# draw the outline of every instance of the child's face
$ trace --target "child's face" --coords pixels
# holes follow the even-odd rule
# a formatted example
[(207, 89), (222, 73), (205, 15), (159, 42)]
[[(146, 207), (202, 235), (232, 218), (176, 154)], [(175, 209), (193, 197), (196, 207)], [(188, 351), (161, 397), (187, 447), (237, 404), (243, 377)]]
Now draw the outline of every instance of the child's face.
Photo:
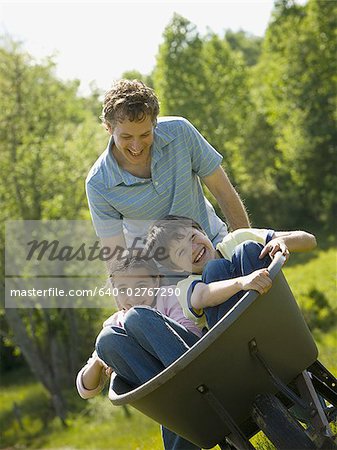
[(175, 266), (182, 270), (192, 273), (201, 274), (206, 263), (216, 257), (216, 252), (209, 238), (203, 233), (195, 228), (185, 229), (181, 228), (178, 233), (182, 235), (181, 239), (172, 240), (170, 243), (169, 254), (171, 261)]
[(134, 268), (129, 271), (116, 275), (113, 282), (113, 287), (118, 291), (117, 302), (120, 307), (127, 310), (135, 306), (139, 305), (154, 306), (156, 294), (153, 288), (159, 287), (159, 277), (152, 276), (147, 269), (141, 268)]

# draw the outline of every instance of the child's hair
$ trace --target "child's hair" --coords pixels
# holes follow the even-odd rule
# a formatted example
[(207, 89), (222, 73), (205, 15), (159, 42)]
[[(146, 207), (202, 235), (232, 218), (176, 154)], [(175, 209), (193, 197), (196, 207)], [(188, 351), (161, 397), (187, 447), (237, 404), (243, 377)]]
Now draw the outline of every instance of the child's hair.
[(156, 260), (156, 254), (161, 254), (158, 252), (158, 248), (165, 249), (166, 258), (157, 259), (162, 264), (168, 268), (175, 270), (179, 269), (170, 259), (168, 250), (172, 241), (179, 240), (184, 237), (178, 230), (194, 228), (205, 234), (205, 232), (201, 226), (197, 222), (190, 218), (182, 216), (168, 215), (162, 219), (155, 222), (149, 229), (147, 237), (146, 251), (151, 253)]
[[(145, 256), (141, 255), (133, 256), (128, 254), (124, 254), (126, 255), (120, 261), (116, 261), (112, 270), (109, 276), (111, 282), (113, 285), (115, 280), (116, 276), (121, 275), (126, 272), (130, 272), (133, 269), (141, 268), (146, 269), (151, 277), (156, 277), (160, 276), (159, 270), (153, 258), (149, 258)], [(127, 275), (132, 277), (132, 274)]]

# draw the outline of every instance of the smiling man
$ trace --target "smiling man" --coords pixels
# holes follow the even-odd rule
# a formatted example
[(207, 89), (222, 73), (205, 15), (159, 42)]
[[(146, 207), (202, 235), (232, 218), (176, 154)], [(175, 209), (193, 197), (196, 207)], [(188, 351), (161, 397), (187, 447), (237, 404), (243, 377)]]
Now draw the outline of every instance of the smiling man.
[(227, 233), (227, 226), (216, 214), (212, 206), (205, 197), (200, 182), (202, 180), (216, 199), (230, 228), (235, 229), (249, 226), (249, 222), (244, 206), (221, 166), (222, 157), (185, 118), (177, 117), (159, 117), (159, 102), (153, 90), (140, 81), (121, 80), (116, 82), (106, 94), (104, 99), (102, 117), (103, 124), (110, 135), (108, 146), (92, 167), (86, 181), (87, 196), (94, 227), (104, 246), (114, 249), (117, 245), (126, 246), (125, 236), (131, 238), (145, 236), (149, 224), (170, 214), (182, 215), (190, 217), (200, 223), (214, 244), (219, 243)]
[[(139, 244), (139, 237), (146, 237), (149, 225), (169, 214), (184, 215), (200, 223), (214, 244), (220, 242), (227, 233), (227, 226), (216, 214), (211, 204), (205, 198), (201, 184), (202, 180), (218, 202), (229, 226), (234, 229), (250, 226), (243, 204), (221, 166), (222, 157), (203, 137), (188, 120), (180, 117), (159, 117), (159, 103), (154, 91), (138, 80), (120, 80), (106, 93), (103, 104), (102, 121), (110, 136), (108, 146), (92, 167), (86, 181), (86, 187), (89, 206), (96, 233), (101, 238), (102, 246), (111, 248), (111, 253), (118, 247), (132, 247), (136, 239)], [(165, 450), (198, 450), (195, 445), (165, 429), (163, 433)], [(163, 347), (170, 349), (170, 342), (162, 342)], [(110, 270), (113, 270), (112, 260)]]

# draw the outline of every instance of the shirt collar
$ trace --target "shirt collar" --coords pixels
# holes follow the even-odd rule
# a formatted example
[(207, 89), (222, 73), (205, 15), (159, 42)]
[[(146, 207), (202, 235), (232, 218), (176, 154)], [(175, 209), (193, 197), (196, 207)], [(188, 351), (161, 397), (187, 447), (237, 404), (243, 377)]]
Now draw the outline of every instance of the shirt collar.
[[(122, 183), (126, 185), (132, 185), (141, 182), (139, 178), (120, 168), (112, 153), (113, 139), (111, 135), (107, 148), (106, 148), (104, 157), (105, 161), (105, 168), (103, 176), (104, 182), (107, 188), (112, 188)], [(174, 140), (176, 136), (172, 132), (162, 129), (159, 122), (154, 130), (154, 140), (152, 146), (151, 165), (152, 169), (156, 163), (160, 160), (168, 144)]]

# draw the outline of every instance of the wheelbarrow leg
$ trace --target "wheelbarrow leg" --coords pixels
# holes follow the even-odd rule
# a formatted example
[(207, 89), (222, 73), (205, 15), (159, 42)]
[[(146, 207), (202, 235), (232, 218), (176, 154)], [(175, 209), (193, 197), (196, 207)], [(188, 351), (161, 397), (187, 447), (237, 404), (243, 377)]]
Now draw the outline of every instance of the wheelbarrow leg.
[[(242, 443), (242, 441), (236, 437), (231, 434), (231, 435), (222, 442), (218, 443), (218, 447), (219, 446), (221, 450), (242, 450), (247, 448), (247, 442)], [(247, 440), (247, 441), (250, 447), (248, 447), (255, 450), (255, 447)]]
[(316, 413), (309, 419), (308, 423), (312, 432), (312, 438), (319, 448), (337, 448), (337, 445), (334, 443), (333, 436), (328, 420), (322, 406), (322, 404), (317, 394), (308, 371), (304, 370), (296, 379), (296, 384), (302, 397), (308, 401), (315, 409)]
[(253, 419), (259, 427), (274, 445), (279, 450), (295, 450), (318, 449), (314, 443), (307, 435), (304, 429), (290, 414), (284, 405), (274, 395), (268, 394), (262, 394), (257, 396), (253, 405), (253, 410), (252, 415)]
[(232, 441), (233, 445), (225, 440), (219, 444), (220, 448), (226, 449), (235, 448), (239, 450), (255, 450), (254, 446), (251, 444), (235, 421), (226, 409), (209, 388), (205, 385), (200, 385), (197, 389), (199, 393), (203, 395), (204, 398), (231, 432), (230, 439)]

